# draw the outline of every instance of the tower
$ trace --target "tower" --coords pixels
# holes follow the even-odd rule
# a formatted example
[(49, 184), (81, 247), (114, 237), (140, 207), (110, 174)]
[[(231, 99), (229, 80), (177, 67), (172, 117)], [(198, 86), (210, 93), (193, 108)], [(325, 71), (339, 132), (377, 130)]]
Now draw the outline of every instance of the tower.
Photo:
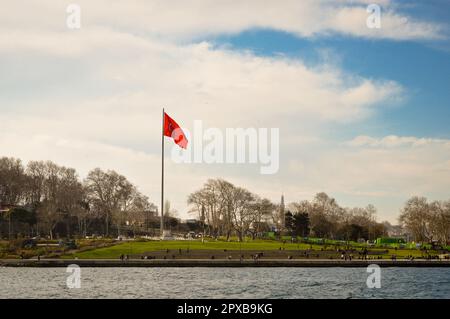
[(282, 231), (283, 230), (285, 229), (285, 208), (284, 195), (283, 193), (281, 197), (281, 201), (279, 209), (280, 227)]

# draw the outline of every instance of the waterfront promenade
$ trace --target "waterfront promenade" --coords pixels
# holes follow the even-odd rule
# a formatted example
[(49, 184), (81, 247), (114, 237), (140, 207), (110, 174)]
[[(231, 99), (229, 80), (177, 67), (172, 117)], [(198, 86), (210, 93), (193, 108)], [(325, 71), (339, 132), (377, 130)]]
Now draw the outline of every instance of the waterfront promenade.
[(212, 260), (200, 259), (150, 260), (132, 259), (128, 260), (106, 259), (27, 259), (25, 260), (11, 259), (9, 260), (0, 260), (0, 267), (66, 267), (70, 265), (77, 265), (81, 267), (101, 267), (105, 268), (110, 267), (323, 267), (344, 267), (348, 268), (357, 267), (367, 267), (368, 265), (375, 264), (381, 267), (450, 267), (450, 260), (350, 260), (305, 259), (283, 260), (276, 259), (245, 260), (237, 260), (218, 259)]

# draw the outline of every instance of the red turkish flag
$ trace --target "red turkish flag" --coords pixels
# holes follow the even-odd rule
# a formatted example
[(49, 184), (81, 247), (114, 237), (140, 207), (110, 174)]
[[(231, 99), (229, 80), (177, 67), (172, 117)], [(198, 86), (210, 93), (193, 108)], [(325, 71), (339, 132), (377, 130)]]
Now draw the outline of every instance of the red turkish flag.
[(173, 138), (174, 142), (181, 147), (185, 149), (187, 148), (188, 142), (188, 141), (184, 133), (180, 127), (176, 122), (175, 120), (174, 120), (164, 112), (164, 134), (165, 136)]

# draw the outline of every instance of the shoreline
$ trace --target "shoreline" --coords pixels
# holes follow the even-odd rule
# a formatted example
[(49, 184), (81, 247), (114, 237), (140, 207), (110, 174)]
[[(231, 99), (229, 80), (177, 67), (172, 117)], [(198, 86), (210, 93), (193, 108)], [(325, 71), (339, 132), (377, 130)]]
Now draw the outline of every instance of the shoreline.
[(39, 261), (35, 259), (19, 260), (13, 260), (0, 260), (0, 267), (17, 267), (46, 268), (67, 267), (71, 265), (77, 265), (81, 267), (104, 268), (114, 268), (147, 267), (151, 268), (186, 267), (220, 267), (235, 268), (258, 267), (295, 267), (302, 268), (313, 267), (317, 268), (338, 267), (355, 268), (366, 267), (369, 265), (377, 265), (381, 267), (443, 267), (450, 267), (450, 260), (364, 260), (353, 260), (351, 261), (318, 259), (314, 260), (288, 260), (272, 259), (253, 261), (255, 260), (237, 260), (217, 259), (213, 260), (201, 259), (154, 260), (143, 260), (133, 259), (124, 261), (113, 259), (42, 259)]

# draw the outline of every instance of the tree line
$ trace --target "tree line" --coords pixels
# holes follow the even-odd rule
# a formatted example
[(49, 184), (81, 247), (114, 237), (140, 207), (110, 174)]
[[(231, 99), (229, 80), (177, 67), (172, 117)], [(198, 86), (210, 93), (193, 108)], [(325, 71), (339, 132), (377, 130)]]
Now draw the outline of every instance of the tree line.
[(410, 239), (420, 242), (429, 242), (436, 241), (444, 244), (450, 241), (450, 201), (435, 201), (430, 203), (423, 197), (413, 197), (407, 201), (399, 216), (399, 226), (393, 226), (388, 222), (377, 222), (377, 209), (373, 206), (346, 208), (340, 206), (335, 199), (323, 192), (319, 193), (311, 200), (305, 200), (291, 203), (285, 208), (279, 204), (275, 204), (266, 198), (262, 198), (246, 189), (234, 185), (222, 179), (212, 179), (207, 181), (201, 189), (189, 195), (188, 202), (191, 208), (190, 212), (195, 213), (204, 224), (206, 234), (213, 237), (224, 236), (228, 240), (233, 233), (241, 240), (248, 235), (254, 237), (261, 236), (264, 232), (275, 231), (280, 234), (304, 237), (314, 237), (341, 240), (374, 240), (379, 237), (388, 235), (388, 231), (393, 228), (400, 229), (401, 233), (396, 235), (409, 235)]
[(449, 243), (450, 239), (450, 200), (444, 201), (434, 201), (430, 202), (424, 197), (414, 196), (407, 201), (401, 212), (399, 219), (400, 223), (412, 234), (414, 239), (419, 242), (430, 242), (435, 241), (441, 243)]
[(248, 233), (254, 238), (262, 232), (270, 230), (267, 220), (268, 218), (275, 217), (274, 212), (275, 206), (270, 200), (260, 197), (241, 187), (238, 187), (222, 179), (212, 179), (207, 181), (201, 189), (189, 195), (188, 199), (188, 203), (191, 207), (190, 213), (198, 213), (198, 218), (205, 226), (206, 234), (214, 237), (225, 236), (227, 240), (235, 233), (241, 241)]
[(46, 234), (53, 239), (56, 230), (68, 237), (74, 235), (85, 236), (89, 234), (101, 234), (105, 236), (111, 236), (111, 226), (120, 234), (121, 228), (127, 223), (131, 226), (140, 226), (148, 220), (148, 212), (156, 212), (156, 206), (131, 183), (123, 176), (114, 171), (104, 171), (98, 168), (90, 171), (85, 179), (81, 181), (75, 169), (57, 165), (50, 161), (32, 161), (25, 167), (19, 159), (3, 157), (0, 161), (0, 208), (4, 208), (0, 217), (0, 231), (3, 237), (4, 233), (27, 236)]
[[(43, 235), (53, 238), (57, 234), (65, 237), (90, 235), (95, 234), (109, 237), (124, 234), (146, 234), (159, 228), (158, 208), (126, 178), (113, 170), (104, 171), (98, 168), (91, 170), (82, 181), (75, 169), (57, 165), (50, 161), (31, 161), (25, 167), (19, 159), (2, 157), (0, 164), (0, 238), (7, 234), (29, 236)], [(340, 206), (335, 199), (324, 193), (319, 193), (311, 200), (304, 200), (291, 203), (285, 207), (222, 179), (210, 179), (198, 190), (188, 196), (187, 201), (191, 213), (197, 214), (198, 222), (195, 230), (216, 238), (223, 235), (227, 240), (236, 235), (242, 241), (246, 235), (256, 239), (271, 231), (283, 235), (325, 238), (343, 240), (372, 240), (388, 234), (388, 230), (397, 227), (397, 234), (408, 234), (412, 240), (419, 242), (437, 241), (443, 243), (450, 241), (450, 200), (429, 202), (423, 197), (413, 197), (406, 202), (399, 215), (399, 226), (393, 226), (386, 222), (379, 223), (376, 218), (377, 209), (373, 206), (346, 208)], [(176, 227), (178, 221), (166, 203), (165, 224), (168, 228)]]
[(274, 231), (295, 236), (306, 237), (310, 236), (335, 239), (356, 239), (361, 238), (372, 239), (385, 233), (384, 225), (375, 221), (376, 210), (374, 206), (370, 205), (365, 208), (341, 208), (335, 200), (324, 193), (318, 193), (312, 201), (306, 200), (289, 204), (286, 209), (279, 204), (275, 204), (266, 198), (262, 198), (243, 188), (235, 186), (231, 183), (221, 179), (211, 179), (199, 190), (189, 195), (188, 202), (191, 206), (191, 212), (196, 212), (199, 219), (205, 223), (207, 234), (215, 237), (224, 236), (228, 239), (232, 234), (236, 234), (240, 240), (249, 233), (253, 238), (264, 232)]

